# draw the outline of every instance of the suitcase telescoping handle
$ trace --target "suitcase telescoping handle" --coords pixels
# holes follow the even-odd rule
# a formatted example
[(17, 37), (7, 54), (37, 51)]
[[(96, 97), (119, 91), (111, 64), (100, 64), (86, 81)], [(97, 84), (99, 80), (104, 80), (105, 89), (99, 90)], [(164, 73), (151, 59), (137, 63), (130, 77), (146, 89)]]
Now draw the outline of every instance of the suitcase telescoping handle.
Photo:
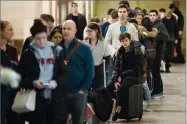
[(106, 89), (106, 64), (105, 66), (106, 60), (104, 58), (103, 62), (103, 66), (104, 78), (104, 86)]

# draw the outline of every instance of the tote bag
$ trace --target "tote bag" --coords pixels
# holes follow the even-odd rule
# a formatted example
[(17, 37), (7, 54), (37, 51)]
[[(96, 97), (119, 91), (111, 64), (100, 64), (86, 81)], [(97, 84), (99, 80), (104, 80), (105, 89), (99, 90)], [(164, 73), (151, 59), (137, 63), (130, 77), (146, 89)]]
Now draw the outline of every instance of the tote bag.
[(34, 90), (28, 90), (26, 91), (21, 91), (17, 92), (16, 96), (14, 100), (14, 102), (12, 108), (13, 111), (19, 114), (22, 113), (30, 112), (35, 110), (36, 100), (36, 91)]

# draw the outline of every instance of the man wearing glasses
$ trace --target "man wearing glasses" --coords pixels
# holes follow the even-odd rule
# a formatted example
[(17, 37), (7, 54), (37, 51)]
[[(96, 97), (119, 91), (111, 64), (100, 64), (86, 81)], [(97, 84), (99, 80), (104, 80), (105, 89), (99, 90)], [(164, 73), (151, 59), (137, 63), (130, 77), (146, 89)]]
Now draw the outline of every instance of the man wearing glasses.
[(78, 4), (75, 2), (73, 2), (71, 6), (72, 6), (72, 13), (67, 16), (66, 19), (67, 20), (73, 20), (75, 22), (77, 30), (76, 37), (77, 38), (81, 40), (83, 40), (83, 32), (87, 24), (87, 22), (85, 16), (82, 14), (78, 13)]

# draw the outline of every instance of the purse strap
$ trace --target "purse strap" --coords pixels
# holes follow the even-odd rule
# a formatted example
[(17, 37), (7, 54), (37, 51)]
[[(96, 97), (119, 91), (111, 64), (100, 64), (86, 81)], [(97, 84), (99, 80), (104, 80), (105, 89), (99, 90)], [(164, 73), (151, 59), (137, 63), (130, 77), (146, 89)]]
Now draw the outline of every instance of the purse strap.
[(67, 55), (65, 58), (65, 61), (68, 62), (71, 58), (72, 56), (80, 46), (81, 45), (81, 41), (79, 39), (76, 43), (76, 44), (73, 48)]

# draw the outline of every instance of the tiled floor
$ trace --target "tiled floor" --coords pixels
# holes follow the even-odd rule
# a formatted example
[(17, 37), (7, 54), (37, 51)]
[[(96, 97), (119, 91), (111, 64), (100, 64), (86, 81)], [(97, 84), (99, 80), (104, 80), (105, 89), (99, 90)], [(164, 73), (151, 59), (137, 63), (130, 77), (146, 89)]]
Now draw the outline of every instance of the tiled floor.
[[(140, 122), (135, 120), (136, 121), (128, 122), (128, 123), (129, 124), (185, 124), (185, 80), (185, 65), (179, 65), (173, 64), (171, 69), (171, 73), (168, 74), (163, 72), (162, 77), (164, 84), (164, 93), (165, 97), (163, 99), (157, 100), (153, 100), (151, 104), (152, 112), (144, 112), (143, 118)], [(122, 124), (127, 123), (127, 122), (124, 120), (119, 120), (115, 123), (112, 124)]]

